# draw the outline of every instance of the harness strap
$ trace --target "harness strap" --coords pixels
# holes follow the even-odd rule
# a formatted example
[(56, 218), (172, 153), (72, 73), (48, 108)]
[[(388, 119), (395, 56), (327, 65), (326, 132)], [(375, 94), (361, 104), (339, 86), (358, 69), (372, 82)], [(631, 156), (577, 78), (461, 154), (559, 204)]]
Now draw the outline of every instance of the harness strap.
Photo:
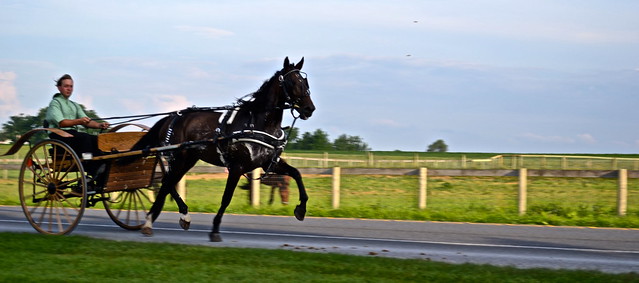
[(231, 143), (242, 142), (249, 142), (256, 143), (271, 149), (279, 149), (284, 148), (287, 143), (287, 136), (285, 132), (281, 130), (281, 137), (276, 137), (268, 133), (262, 131), (252, 130), (243, 130), (234, 132), (227, 138), (231, 138)]

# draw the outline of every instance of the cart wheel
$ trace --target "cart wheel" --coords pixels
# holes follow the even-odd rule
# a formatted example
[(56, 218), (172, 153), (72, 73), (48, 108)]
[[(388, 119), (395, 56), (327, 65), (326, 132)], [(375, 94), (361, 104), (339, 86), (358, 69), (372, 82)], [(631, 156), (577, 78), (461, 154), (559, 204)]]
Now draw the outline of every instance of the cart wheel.
[(87, 200), (86, 181), (83, 167), (77, 155), (67, 144), (56, 140), (45, 140), (38, 143), (29, 150), (21, 166), (19, 180), (19, 193), (21, 205), (27, 219), (34, 228), (41, 233), (56, 235), (68, 234), (77, 226), (84, 212)]
[(146, 221), (146, 216), (152, 205), (155, 199), (156, 191), (152, 186), (148, 188), (134, 189), (112, 192), (104, 195), (108, 196), (103, 202), (107, 213), (112, 220), (121, 227), (128, 230), (140, 230)]

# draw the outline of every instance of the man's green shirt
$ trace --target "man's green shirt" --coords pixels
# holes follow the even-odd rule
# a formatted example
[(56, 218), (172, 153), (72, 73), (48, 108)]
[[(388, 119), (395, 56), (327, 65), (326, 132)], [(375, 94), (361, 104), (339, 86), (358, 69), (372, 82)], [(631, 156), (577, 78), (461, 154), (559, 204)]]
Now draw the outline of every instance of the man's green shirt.
[(88, 117), (78, 103), (74, 102), (69, 99), (65, 98), (62, 94), (58, 93), (54, 95), (52, 100), (49, 105), (46, 114), (46, 119), (49, 123), (49, 127), (54, 128), (59, 128), (65, 130), (78, 130), (78, 125), (69, 127), (60, 128), (59, 124), (61, 120), (70, 119), (76, 119), (84, 117)]

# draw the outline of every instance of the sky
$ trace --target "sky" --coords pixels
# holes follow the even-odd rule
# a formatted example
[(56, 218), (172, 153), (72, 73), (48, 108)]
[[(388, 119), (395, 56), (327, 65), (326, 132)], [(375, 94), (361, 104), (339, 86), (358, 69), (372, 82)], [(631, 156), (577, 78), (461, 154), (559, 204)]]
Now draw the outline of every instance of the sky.
[[(106, 117), (167, 112), (194, 106), (224, 106), (255, 90), (282, 67), (285, 56), (297, 63), (303, 56), (316, 111), (309, 120), (295, 122), (301, 132), (326, 131), (331, 141), (343, 134), (360, 137), (374, 150), (425, 151), (435, 140), (443, 139), (451, 152), (539, 153), (639, 153), (639, 16), (639, 1), (627, 0), (604, 1), (412, 0), (392, 1), (271, 1), (69, 1), (1, 0), (0, 5), (0, 124), (21, 113), (32, 115), (47, 106), (56, 89), (53, 81), (66, 73), (74, 76), (75, 88), (72, 99)], [(287, 113), (284, 124), (293, 122)], [(153, 125), (153, 119), (142, 122)]]

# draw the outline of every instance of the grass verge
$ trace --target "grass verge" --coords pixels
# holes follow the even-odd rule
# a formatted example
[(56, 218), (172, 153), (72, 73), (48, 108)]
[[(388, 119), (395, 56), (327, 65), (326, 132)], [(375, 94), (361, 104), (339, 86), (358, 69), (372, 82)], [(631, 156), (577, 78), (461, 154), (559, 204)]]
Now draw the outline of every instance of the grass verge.
[(239, 248), (223, 248), (168, 244), (108, 241), (80, 236), (52, 236), (36, 234), (0, 233), (0, 282), (32, 282), (36, 281), (59, 282), (271, 282), (639, 282), (639, 273), (612, 274), (590, 271), (574, 271), (539, 269), (521, 269), (483, 265), (465, 264), (458, 265), (420, 260), (297, 252), (292, 251)]

